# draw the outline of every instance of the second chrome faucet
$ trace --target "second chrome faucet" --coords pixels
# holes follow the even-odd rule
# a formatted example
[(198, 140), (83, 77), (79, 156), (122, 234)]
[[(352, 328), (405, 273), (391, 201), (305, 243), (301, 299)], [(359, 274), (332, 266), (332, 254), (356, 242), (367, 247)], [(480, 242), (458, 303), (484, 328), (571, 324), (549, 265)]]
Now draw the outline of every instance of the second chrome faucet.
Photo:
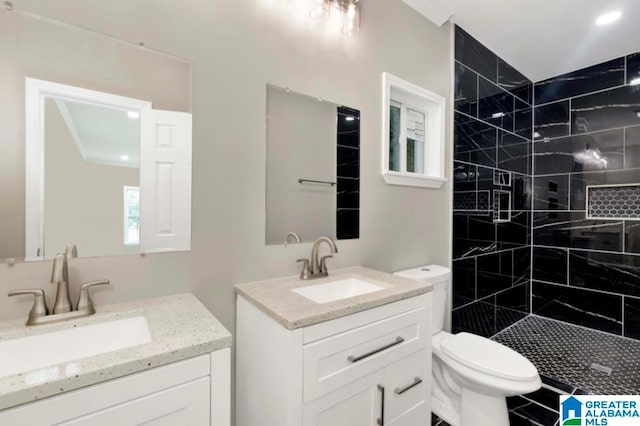
[[(301, 279), (306, 280), (324, 277), (328, 276), (328, 271), (326, 263), (326, 260), (333, 257), (332, 255), (338, 253), (338, 249), (335, 242), (331, 239), (327, 237), (320, 237), (314, 241), (311, 254), (311, 259), (298, 259), (297, 262), (303, 262), (303, 268), (300, 275)], [(330, 247), (331, 255), (324, 256), (319, 259), (319, 249), (323, 242), (325, 243)]]

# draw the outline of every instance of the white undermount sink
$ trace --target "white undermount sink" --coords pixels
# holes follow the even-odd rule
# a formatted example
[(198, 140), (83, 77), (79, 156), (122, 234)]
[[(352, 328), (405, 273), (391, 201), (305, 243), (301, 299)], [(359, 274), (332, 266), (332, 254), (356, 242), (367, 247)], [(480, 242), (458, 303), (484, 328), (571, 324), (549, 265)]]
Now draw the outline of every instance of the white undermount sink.
[(3, 341), (0, 341), (0, 377), (4, 377), (97, 355), (151, 342), (151, 335), (145, 316), (135, 316), (129, 318), (107, 321), (95, 324), (73, 327), (71, 322), (69, 328)]
[(315, 285), (291, 289), (292, 291), (310, 300), (319, 304), (326, 303), (375, 292), (385, 289), (385, 287), (355, 278), (346, 279)]

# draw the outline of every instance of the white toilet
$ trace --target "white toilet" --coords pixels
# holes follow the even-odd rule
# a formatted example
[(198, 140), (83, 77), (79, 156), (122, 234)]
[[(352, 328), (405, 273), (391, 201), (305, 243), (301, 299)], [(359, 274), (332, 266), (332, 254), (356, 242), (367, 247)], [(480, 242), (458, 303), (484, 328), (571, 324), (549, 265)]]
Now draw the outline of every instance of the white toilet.
[(541, 387), (541, 380), (535, 366), (522, 355), (503, 345), (480, 336), (464, 332), (454, 335), (443, 330), (444, 322), (448, 307), (450, 280), (450, 269), (441, 266), (431, 265), (423, 267), (397, 272), (396, 275), (433, 284), (432, 328), (432, 412), (453, 426), (509, 426), (508, 411), (505, 397), (533, 392)]

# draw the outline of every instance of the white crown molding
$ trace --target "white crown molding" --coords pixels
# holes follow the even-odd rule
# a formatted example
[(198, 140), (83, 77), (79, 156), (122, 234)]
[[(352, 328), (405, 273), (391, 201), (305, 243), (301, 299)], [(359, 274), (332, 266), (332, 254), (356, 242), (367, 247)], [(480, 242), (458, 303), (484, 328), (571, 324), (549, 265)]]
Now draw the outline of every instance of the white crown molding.
[(403, 2), (410, 6), (438, 26), (441, 26), (449, 20), (454, 14), (454, 12), (448, 8), (444, 6), (437, 0), (403, 0)]

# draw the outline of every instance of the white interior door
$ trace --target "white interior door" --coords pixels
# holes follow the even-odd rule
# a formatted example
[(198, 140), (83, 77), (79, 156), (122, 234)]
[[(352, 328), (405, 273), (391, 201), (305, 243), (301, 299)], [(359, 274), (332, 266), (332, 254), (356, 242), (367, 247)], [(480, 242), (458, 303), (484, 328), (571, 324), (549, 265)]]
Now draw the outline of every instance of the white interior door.
[(192, 117), (189, 113), (146, 109), (141, 111), (140, 144), (140, 187), (141, 253), (186, 250), (190, 249), (191, 233), (191, 189), (192, 157), (191, 153)]

